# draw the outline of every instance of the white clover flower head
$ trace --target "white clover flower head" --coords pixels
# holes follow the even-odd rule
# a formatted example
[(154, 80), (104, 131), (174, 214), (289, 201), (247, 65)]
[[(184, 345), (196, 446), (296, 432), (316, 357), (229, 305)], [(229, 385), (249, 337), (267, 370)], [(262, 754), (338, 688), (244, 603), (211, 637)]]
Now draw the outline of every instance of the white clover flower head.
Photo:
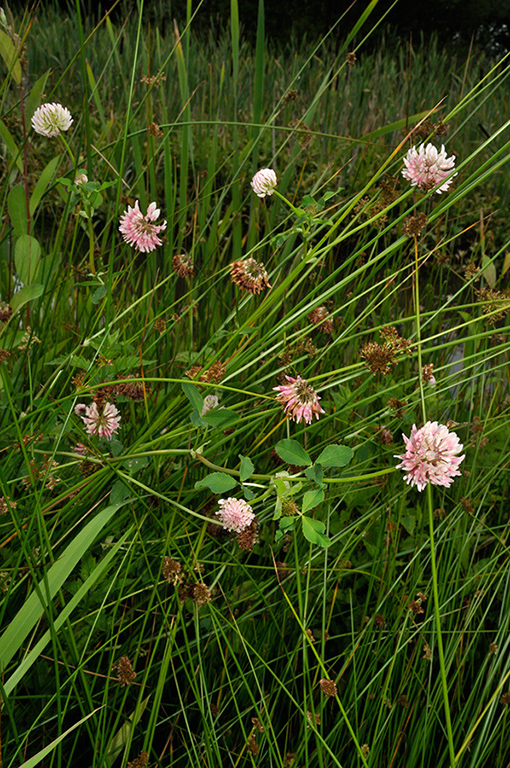
[(261, 198), (272, 195), (278, 183), (276, 174), (274, 170), (267, 168), (262, 168), (253, 177), (251, 181), (251, 186), (254, 192)]
[(250, 526), (255, 519), (255, 515), (250, 505), (242, 499), (238, 499), (232, 497), (225, 499), (220, 499), (218, 502), (220, 509), (215, 513), (219, 518), (224, 529), (240, 533)]
[(203, 402), (203, 407), (201, 413), (202, 417), (211, 410), (218, 407), (219, 401), (218, 396), (210, 394), (205, 396)]
[(77, 186), (80, 186), (88, 182), (88, 177), (86, 173), (82, 171), (77, 174), (74, 180), (74, 184)]
[(405, 167), (402, 171), (404, 178), (411, 182), (411, 186), (415, 186), (424, 191), (435, 189), (436, 193), (440, 194), (447, 191), (457, 173), (451, 174), (455, 166), (455, 155), (447, 157), (444, 144), (439, 152), (433, 144), (429, 143), (420, 145), (418, 151), (414, 145), (403, 159)]
[(449, 488), (455, 477), (461, 474), (458, 468), (466, 455), (459, 455), (463, 448), (456, 433), (451, 431), (444, 425), (429, 421), (419, 429), (413, 425), (410, 437), (403, 436), (406, 449), (405, 453), (394, 456), (402, 461), (396, 466), (407, 473), (404, 479), (411, 486), (416, 486), (419, 491), (424, 490), (428, 483)]
[(35, 132), (48, 138), (59, 136), (61, 132), (69, 130), (73, 121), (71, 114), (68, 109), (57, 103), (45, 103), (38, 107), (33, 114), (31, 121), (32, 126)]

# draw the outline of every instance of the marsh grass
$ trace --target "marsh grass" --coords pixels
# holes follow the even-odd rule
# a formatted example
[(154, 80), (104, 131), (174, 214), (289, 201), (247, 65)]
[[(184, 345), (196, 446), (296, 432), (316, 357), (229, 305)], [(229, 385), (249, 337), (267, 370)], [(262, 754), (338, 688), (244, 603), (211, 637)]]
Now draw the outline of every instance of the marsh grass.
[[(2, 298), (16, 310), (2, 333), (0, 483), (6, 511), (0, 518), (2, 713), (2, 765), (143, 766), (187, 766), (492, 766), (507, 765), (510, 613), (508, 529), (508, 250), (508, 65), (477, 52), (461, 63), (434, 43), (385, 45), (365, 55), (362, 42), (379, 20), (374, 2), (349, 22), (350, 35), (340, 48), (328, 40), (273, 52), (264, 44), (262, 3), (255, 48), (244, 42), (234, 1), (229, 29), (209, 39), (195, 37), (190, 6), (187, 25), (161, 33), (138, 13), (117, 26), (107, 17), (94, 29), (74, 12), (62, 17), (49, 7), (15, 21), (15, 30), (25, 41), (28, 66), (19, 87), (14, 67), (0, 89), (4, 168), (0, 283)], [(354, 461), (326, 476), (325, 500), (308, 515), (324, 523), (330, 547), (311, 545), (298, 529), (278, 540), (271, 477), (290, 468), (272, 450), (283, 437), (297, 440), (314, 459), (332, 442), (353, 449)], [(404, 433), (427, 419), (454, 422), (467, 456), (454, 486), (421, 494), (407, 487), (395, 466)], [(456, 154), (458, 176), (447, 195), (415, 193), (401, 177), (402, 157), (426, 119), (447, 123), (447, 152)], [(237, 478), (242, 456), (250, 458), (256, 472), (243, 483), (259, 520), (259, 541), (248, 552), (212, 522), (217, 497), (199, 484), (215, 465)], [(136, 399), (117, 393), (122, 419), (118, 440), (88, 439), (74, 407), (107, 386), (132, 384), (141, 382)], [(168, 223), (165, 245), (148, 255), (137, 254), (120, 241), (119, 216), (137, 198), (142, 209), (155, 199)], [(304, 376), (318, 390), (326, 414), (310, 426), (287, 421), (272, 389), (284, 374)], [(388, 376), (374, 376), (358, 353), (389, 324), (412, 343)], [(29, 129), (28, 116), (42, 99), (67, 105), (75, 120), (64, 140), (42, 138)], [(250, 256), (265, 264), (272, 288), (253, 297), (231, 284), (229, 264)], [(61, 178), (72, 180), (79, 169), (106, 186), (90, 220), (84, 218)], [(216, 427), (193, 417), (192, 398), (214, 392), (232, 421)], [(276, 169), (281, 197), (255, 198), (248, 182), (260, 166)], [(192, 385), (186, 370), (224, 363), (224, 377)], [(172, 257), (184, 252), (194, 257), (195, 278), (180, 278), (172, 270)], [(417, 239), (402, 234), (405, 218), (425, 212), (428, 225)], [(307, 318), (317, 307), (327, 307), (334, 331), (325, 334)], [(179, 562), (187, 589), (164, 578), (164, 557)], [(41, 260), (30, 250), (16, 253), (16, 242), (28, 232), (41, 245)], [(294, 499), (301, 504), (306, 476), (292, 466)], [(420, 382), (419, 365), (434, 365), (435, 385)], [(326, 698), (319, 680), (334, 679), (338, 695)], [(20, 117), (20, 92), (28, 122), (26, 139)], [(118, 670), (127, 656), (137, 677)], [(85, 458), (73, 450), (78, 441), (90, 447)], [(357, 51), (354, 67), (345, 62), (349, 51)], [(33, 203), (26, 217), (25, 188)]]

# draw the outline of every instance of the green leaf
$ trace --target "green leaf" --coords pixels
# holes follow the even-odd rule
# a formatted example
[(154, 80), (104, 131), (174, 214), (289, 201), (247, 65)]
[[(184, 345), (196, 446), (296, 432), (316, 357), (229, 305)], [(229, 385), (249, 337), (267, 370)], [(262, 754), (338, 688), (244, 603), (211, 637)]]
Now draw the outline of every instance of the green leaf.
[(497, 279), (496, 269), (492, 259), (485, 254), (482, 255), (481, 266), (483, 276), (487, 282), (490, 288), (494, 289)]
[(299, 518), (295, 516), (285, 516), (280, 518), (279, 525), (280, 529), (286, 531), (292, 530), (295, 526), (295, 525)]
[(135, 458), (131, 458), (126, 460), (124, 464), (125, 469), (132, 474), (137, 472), (146, 467), (149, 463), (149, 457), (137, 457)]
[(312, 464), (311, 458), (301, 445), (296, 440), (290, 439), (284, 439), (279, 441), (275, 447), (277, 453), (281, 459), (287, 463), (299, 466), (307, 466)]
[(202, 416), (203, 421), (210, 426), (223, 429), (235, 423), (239, 420), (239, 416), (235, 411), (224, 408), (217, 408), (219, 409), (211, 410)]
[(28, 231), (27, 210), (24, 184), (16, 184), (10, 191), (7, 200), (8, 211), (14, 231), (15, 236), (27, 235)]
[(19, 54), (9, 36), (4, 31), (0, 30), (0, 55), (4, 60), (11, 76), (18, 86), (20, 84), (22, 75), (21, 65), (19, 59)]
[(14, 294), (11, 299), (10, 304), (13, 314), (25, 304), (40, 297), (44, 290), (44, 286), (40, 284), (33, 284), (25, 286)]
[(307, 517), (301, 517), (303, 534), (307, 540), (314, 544), (325, 547), (329, 546), (332, 542), (324, 535), (325, 525), (323, 522)]
[(49, 70), (36, 81), (26, 99), (24, 108), (26, 125), (28, 126), (35, 111), (38, 107), (41, 101), (42, 96), (50, 70)]
[(303, 499), (302, 510), (303, 514), (314, 508), (324, 501), (324, 491), (321, 487), (317, 489), (305, 492)]
[(95, 540), (101, 531), (118, 510), (120, 505), (110, 505), (100, 512), (77, 534), (73, 540), (61, 554), (55, 556), (55, 563), (48, 570), (44, 578), (42, 578), (37, 587), (24, 602), (21, 608), (11, 621), (0, 638), (0, 669), (4, 670), (21, 647), (28, 636), (43, 616), (46, 607), (59, 591), (72, 571)]
[(208, 488), (214, 493), (220, 494), (232, 489), (237, 485), (237, 481), (230, 475), (220, 472), (213, 472), (201, 480), (195, 483), (195, 489)]
[(56, 169), (61, 159), (61, 155), (59, 155), (49, 161), (49, 162), (40, 174), (36, 183), (29, 202), (30, 215), (33, 216), (39, 203), (44, 195), (49, 185), (52, 180)]
[(354, 455), (352, 450), (349, 447), (336, 444), (326, 446), (315, 462), (325, 468), (332, 467), (343, 467), (349, 464)]
[(200, 415), (203, 408), (203, 397), (199, 393), (197, 389), (196, 385), (185, 382), (181, 382), (181, 387), (184, 393), (190, 402), (193, 408), (197, 410)]
[(22, 173), (24, 171), (20, 148), (17, 145), (15, 141), (4, 122), (0, 119), (0, 135), (13, 158), (19, 171)]
[(323, 468), (320, 464), (316, 464), (310, 467), (305, 470), (305, 474), (308, 479), (318, 484), (321, 484), (323, 479)]
[(108, 290), (107, 285), (102, 285), (98, 286), (98, 288), (93, 292), (92, 297), (92, 303), (95, 305), (99, 304), (106, 295)]
[(29, 284), (36, 279), (39, 270), (41, 253), (41, 248), (39, 242), (27, 233), (18, 237), (15, 244), (15, 252), (14, 256), (16, 271), (21, 280), (25, 284)]
[(70, 727), (63, 733), (37, 753), (30, 758), (21, 765), (20, 768), (34, 768), (47, 756), (72, 732), (100, 710), (107, 705), (101, 705), (101, 706), (93, 710)]
[(239, 457), (241, 461), (240, 470), (240, 478), (241, 482), (245, 482), (253, 473), (255, 468), (253, 463), (250, 458), (239, 454)]

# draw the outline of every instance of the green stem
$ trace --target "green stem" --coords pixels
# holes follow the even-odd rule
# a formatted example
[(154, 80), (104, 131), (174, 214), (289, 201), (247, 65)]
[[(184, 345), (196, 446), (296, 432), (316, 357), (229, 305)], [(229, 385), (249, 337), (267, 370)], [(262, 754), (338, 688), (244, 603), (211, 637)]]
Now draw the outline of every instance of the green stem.
[(414, 239), (415, 263), (415, 294), (414, 299), (415, 307), (416, 329), (417, 348), (418, 368), (418, 377), (422, 409), (423, 423), (427, 421), (426, 414), (426, 410), (423, 378), (422, 371), (421, 331), (420, 316), (420, 305), (418, 252), (417, 237), (415, 234)]
[(434, 610), (437, 638), (437, 644), (444, 705), (446, 726), (451, 768), (455, 768), (455, 754), (449, 702), (444, 653), (441, 629), (441, 619), (439, 605), (438, 576), (435, 553), (434, 532), (434, 519), (431, 484), (427, 484), (427, 498), (429, 517), (429, 528), (431, 559), (432, 576), (434, 603)]
[(91, 216), (89, 214), (88, 220), (89, 242), (89, 265), (91, 273), (95, 276), (96, 272), (94, 257), (94, 234)]

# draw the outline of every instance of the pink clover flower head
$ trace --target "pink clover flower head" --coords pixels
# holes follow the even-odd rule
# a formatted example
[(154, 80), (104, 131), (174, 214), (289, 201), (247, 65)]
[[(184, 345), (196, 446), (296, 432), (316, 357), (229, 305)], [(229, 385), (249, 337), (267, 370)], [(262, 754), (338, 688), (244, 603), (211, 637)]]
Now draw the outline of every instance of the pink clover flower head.
[[(89, 435), (97, 435), (108, 440), (118, 431), (120, 423), (121, 417), (117, 408), (112, 404), (107, 402), (104, 407), (102, 413), (99, 413), (97, 405), (94, 401), (90, 406), (85, 406), (85, 412), (81, 411), (83, 406), (76, 406), (75, 411), (82, 419), (85, 425), (86, 430)], [(80, 412), (77, 411), (80, 407)]]
[(240, 533), (250, 526), (255, 519), (255, 515), (250, 505), (242, 499), (238, 499), (232, 497), (225, 499), (220, 499), (218, 502), (220, 508), (215, 514), (219, 517), (222, 527), (229, 531), (233, 531)]
[(136, 247), (140, 252), (148, 253), (152, 251), (158, 246), (162, 245), (162, 241), (158, 236), (160, 232), (166, 229), (167, 224), (166, 220), (158, 225), (154, 223), (160, 215), (160, 209), (156, 208), (156, 203), (152, 202), (148, 207), (145, 217), (140, 210), (138, 200), (136, 200), (134, 207), (128, 205), (128, 209), (123, 214), (120, 221), (119, 229), (122, 234), (124, 241), (130, 245)]
[(402, 171), (404, 178), (411, 182), (411, 186), (416, 186), (420, 189), (426, 191), (433, 189), (439, 194), (447, 192), (456, 174), (450, 174), (455, 167), (455, 155), (447, 157), (444, 144), (439, 152), (433, 144), (420, 145), (418, 151), (414, 145), (403, 159), (405, 167)]
[(435, 422), (427, 421), (425, 425), (419, 429), (413, 425), (410, 437), (403, 436), (406, 448), (405, 453), (394, 457), (402, 460), (396, 467), (407, 473), (404, 479), (411, 486), (415, 485), (420, 492), (430, 483), (449, 488), (455, 477), (461, 474), (458, 468), (466, 455), (459, 455), (463, 448), (456, 433), (451, 431), (444, 425)]
[(298, 375), (296, 379), (286, 375), (287, 384), (272, 388), (278, 392), (277, 399), (284, 406), (284, 410), (298, 423), (303, 418), (307, 424), (310, 424), (314, 415), (319, 420), (319, 413), (326, 413), (319, 404), (320, 399), (315, 390), (306, 380), (303, 379)]
[(251, 181), (251, 186), (256, 195), (262, 198), (272, 195), (277, 185), (277, 177), (274, 170), (267, 168), (262, 168), (253, 177)]
[(61, 132), (69, 130), (73, 121), (71, 114), (68, 109), (57, 103), (46, 103), (39, 106), (35, 111), (31, 119), (32, 126), (35, 132), (48, 138), (53, 137), (57, 137)]

